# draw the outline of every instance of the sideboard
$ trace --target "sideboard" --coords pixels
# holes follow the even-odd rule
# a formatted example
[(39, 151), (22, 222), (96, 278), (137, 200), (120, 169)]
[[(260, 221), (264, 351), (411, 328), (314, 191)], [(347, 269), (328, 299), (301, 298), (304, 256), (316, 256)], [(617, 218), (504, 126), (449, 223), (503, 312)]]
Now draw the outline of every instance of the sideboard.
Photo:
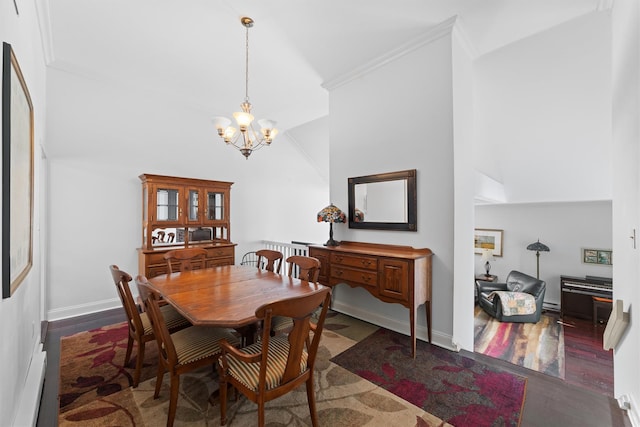
[(319, 246), (313, 245), (309, 247), (309, 255), (321, 260), (320, 283), (331, 287), (341, 284), (362, 288), (378, 299), (384, 302), (401, 304), (409, 309), (411, 334), (412, 354), (415, 358), (416, 344), (416, 314), (419, 306), (425, 303), (428, 339), (431, 343), (432, 324), (431, 319), (432, 271), (432, 252), (429, 248), (417, 249), (407, 246), (352, 242), (343, 241), (339, 246)]

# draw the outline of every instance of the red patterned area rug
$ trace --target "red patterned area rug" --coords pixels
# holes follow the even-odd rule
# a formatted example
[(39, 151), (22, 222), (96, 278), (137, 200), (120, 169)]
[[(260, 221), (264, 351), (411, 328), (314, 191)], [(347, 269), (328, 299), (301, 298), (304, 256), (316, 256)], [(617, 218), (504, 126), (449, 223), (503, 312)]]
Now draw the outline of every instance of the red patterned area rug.
[(408, 337), (385, 329), (380, 329), (330, 361), (387, 390), (451, 424), (458, 426), (519, 426), (526, 388), (526, 378), (495, 369), (455, 353), (422, 341), (418, 341), (416, 359), (412, 358)]
[(563, 326), (557, 322), (557, 318), (543, 313), (538, 323), (519, 323), (501, 322), (490, 316), (476, 305), (474, 324), (474, 351), (549, 375), (565, 379), (565, 352)]
[[(166, 424), (168, 408), (169, 378), (165, 375), (159, 399), (154, 399), (155, 375), (140, 384), (137, 388), (127, 387), (132, 374), (131, 369), (120, 366), (122, 352), (126, 343), (126, 326), (120, 324), (87, 332), (66, 338), (61, 350), (61, 377), (76, 378), (61, 385), (61, 397), (66, 396), (65, 401), (70, 400), (60, 412), (57, 423), (61, 427), (78, 426), (87, 427), (110, 426), (157, 426)], [(379, 328), (357, 321), (350, 323), (346, 317), (338, 315), (328, 319), (318, 354), (315, 374), (317, 410), (321, 426), (363, 426), (454, 427), (437, 417), (386, 390), (331, 362), (331, 358), (356, 344), (356, 340), (344, 336), (364, 337)], [(210, 405), (207, 398), (218, 387), (216, 375), (209, 366), (181, 376), (175, 427), (220, 426), (219, 404)], [(266, 404), (266, 423), (270, 426), (311, 426), (305, 388), (303, 384), (295, 390)], [(236, 402), (230, 397), (227, 427), (257, 425), (256, 405), (241, 396)], [(150, 362), (145, 371), (155, 372), (154, 357), (150, 355), (144, 359)]]

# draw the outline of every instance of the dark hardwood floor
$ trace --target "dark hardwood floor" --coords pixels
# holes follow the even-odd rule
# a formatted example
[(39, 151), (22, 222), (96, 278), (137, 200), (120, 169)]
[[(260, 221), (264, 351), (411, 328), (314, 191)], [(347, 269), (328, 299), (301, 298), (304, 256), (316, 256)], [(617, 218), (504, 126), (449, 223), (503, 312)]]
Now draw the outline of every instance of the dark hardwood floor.
[[(526, 396), (523, 411), (521, 427), (553, 427), (557, 426), (574, 427), (631, 427), (631, 423), (624, 411), (619, 408), (615, 399), (605, 394), (574, 385), (566, 381), (517, 366), (501, 360), (462, 350), (462, 355), (528, 378)], [(60, 337), (125, 320), (124, 312), (118, 309), (51, 323), (47, 330), (44, 346), (48, 357), (42, 401), (37, 426), (42, 427), (57, 427), (58, 401), (58, 384), (60, 353)], [(589, 369), (569, 365), (574, 363), (583, 364), (590, 344), (584, 344), (585, 339), (577, 337), (575, 341), (569, 339), (570, 343), (566, 356), (566, 370), (575, 381), (584, 380), (584, 373)], [(598, 371), (597, 354), (594, 359), (594, 370)]]
[(592, 321), (565, 316), (562, 320), (564, 327), (565, 355), (565, 381), (569, 383), (613, 397), (614, 393), (614, 375), (613, 354), (612, 350), (607, 351), (603, 349), (603, 335), (606, 324), (599, 323), (594, 326)]

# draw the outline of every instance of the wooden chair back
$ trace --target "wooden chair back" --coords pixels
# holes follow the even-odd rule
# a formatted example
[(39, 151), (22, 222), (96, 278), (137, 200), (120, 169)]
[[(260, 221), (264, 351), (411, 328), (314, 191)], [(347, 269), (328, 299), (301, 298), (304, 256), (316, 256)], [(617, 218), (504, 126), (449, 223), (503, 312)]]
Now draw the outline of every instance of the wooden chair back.
[[(288, 276), (290, 277), (294, 276), (300, 278), (298, 279), (316, 283), (318, 280), (321, 263), (319, 259), (313, 257), (293, 255), (287, 258), (286, 262), (288, 263)], [(296, 271), (297, 275), (292, 273)]]
[(173, 268), (172, 263), (179, 262), (179, 271), (184, 271), (191, 270), (195, 268), (205, 268), (205, 260), (208, 254), (207, 250), (203, 248), (186, 248), (184, 249), (177, 249), (169, 251), (164, 254), (164, 258), (167, 262), (168, 270), (169, 274), (173, 272)]
[[(265, 325), (262, 338), (263, 346), (260, 376), (260, 387), (263, 392), (266, 385), (266, 369), (268, 361), (268, 354), (269, 340), (272, 339), (269, 332), (272, 318), (277, 316), (290, 318), (294, 324), (288, 335), (288, 340), (290, 347), (286, 365), (285, 374), (279, 386), (288, 391), (298, 386), (299, 382), (294, 385), (293, 380), (298, 379), (312, 372), (330, 300), (330, 288), (324, 287), (309, 295), (291, 298), (264, 305), (256, 310), (256, 317), (264, 319)], [(308, 354), (307, 367), (304, 372), (299, 371), (302, 354), (306, 350)], [(322, 305), (322, 310), (314, 325), (311, 320), (317, 310)], [(314, 333), (310, 346), (306, 349), (312, 328)]]
[(283, 254), (279, 251), (266, 249), (262, 249), (255, 252), (258, 257), (258, 261), (257, 264), (258, 268), (274, 272), (279, 274), (281, 270), (281, 266), (283, 258)]
[(109, 267), (120, 299), (126, 314), (129, 327), (130, 334), (139, 337), (144, 335), (144, 327), (138, 309), (131, 292), (129, 284), (133, 279), (129, 274), (119, 269), (119, 267), (114, 264)]
[(143, 299), (145, 306), (145, 310), (148, 314), (158, 345), (159, 354), (160, 361), (166, 370), (171, 370), (168, 368), (177, 365), (177, 355), (174, 344), (160, 308), (160, 297), (150, 286), (145, 276), (139, 275), (136, 278), (136, 283), (141, 292), (141, 296), (144, 295)]
[[(297, 388), (301, 383), (306, 383), (307, 397), (313, 426), (319, 426), (315, 406), (315, 395), (313, 375), (316, 356), (331, 296), (331, 289), (323, 286), (309, 294), (290, 298), (260, 306), (255, 313), (256, 317), (264, 322), (262, 340), (243, 353), (222, 343), (223, 352), (219, 362), (221, 416), (221, 425), (226, 424), (226, 414), (227, 384), (230, 383), (250, 400), (258, 404), (258, 426), (264, 426), (265, 418), (264, 414), (266, 402), (281, 396)], [(250, 387), (229, 373), (228, 352), (230, 357), (237, 358), (247, 365), (246, 369), (235, 364), (237, 370), (253, 372), (255, 368), (249, 368), (248, 365), (259, 364), (258, 382), (256, 388)], [(282, 317), (291, 319), (293, 326), (286, 337), (278, 336), (272, 337), (270, 333), (271, 323), (275, 317)], [(281, 364), (284, 358), (277, 357), (272, 363), (278, 366), (269, 366), (270, 344), (275, 341), (273, 353), (282, 353), (284, 348), (288, 348), (286, 355), (286, 366)], [(278, 375), (283, 372), (282, 377), (276, 385), (267, 387), (267, 372)], [(312, 318), (321, 305), (322, 309), (316, 323), (312, 323)], [(306, 367), (301, 369), (302, 362), (306, 356)], [(313, 331), (313, 340), (309, 338)]]

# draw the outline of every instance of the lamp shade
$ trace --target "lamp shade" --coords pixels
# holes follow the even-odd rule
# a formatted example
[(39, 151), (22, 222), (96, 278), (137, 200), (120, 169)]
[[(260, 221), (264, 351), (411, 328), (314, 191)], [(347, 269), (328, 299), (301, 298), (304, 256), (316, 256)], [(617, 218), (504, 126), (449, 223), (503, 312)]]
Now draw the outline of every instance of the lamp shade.
[(339, 242), (333, 239), (333, 223), (346, 223), (346, 215), (339, 208), (332, 204), (330, 204), (319, 212), (318, 211), (317, 218), (317, 222), (326, 222), (330, 223), (330, 231), (329, 240), (324, 244), (327, 246), (338, 246)]
[(483, 249), (482, 252), (482, 259), (481, 259), (483, 262), (492, 261), (494, 260), (493, 254), (493, 250), (491, 249)]
[(321, 210), (317, 215), (317, 222), (342, 223), (346, 223), (346, 215), (339, 208), (332, 204), (331, 204)]
[(538, 241), (533, 243), (529, 244), (526, 249), (538, 252), (544, 251), (549, 252), (550, 248), (544, 244), (539, 241), (539, 238)]

